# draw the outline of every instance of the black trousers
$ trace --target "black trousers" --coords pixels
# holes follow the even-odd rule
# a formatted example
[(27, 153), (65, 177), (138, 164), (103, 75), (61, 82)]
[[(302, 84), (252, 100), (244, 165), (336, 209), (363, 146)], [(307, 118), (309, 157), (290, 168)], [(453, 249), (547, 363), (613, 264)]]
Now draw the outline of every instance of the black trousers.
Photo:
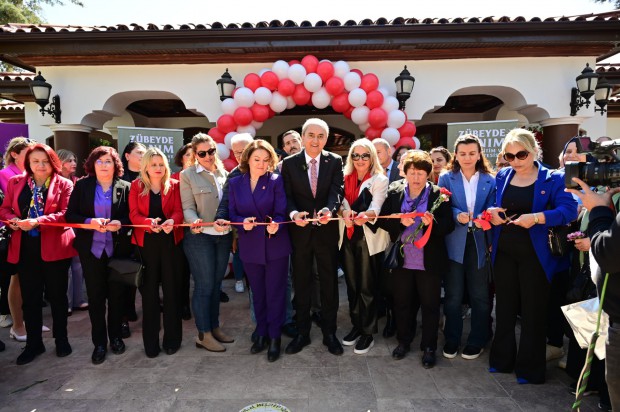
[(547, 332), (547, 344), (562, 348), (563, 344), (564, 333), (570, 328), (566, 319), (561, 310), (561, 306), (566, 305), (566, 296), (569, 285), (569, 275), (568, 270), (554, 274), (550, 287), (548, 309)]
[[(544, 383), (546, 367), (546, 349), (547, 315), (550, 285), (538, 259), (531, 241), (513, 242), (503, 247), (501, 237), (494, 265), (496, 300), (496, 329), (490, 355), (490, 366), (500, 372), (508, 373), (514, 370), (517, 377), (526, 379), (531, 383)], [(516, 340), (515, 329), (519, 310), (521, 314), (521, 329), (518, 350)]]
[(350, 240), (345, 236), (342, 245), (341, 254), (347, 289), (347, 293), (349, 304), (349, 310), (352, 326), (363, 333), (369, 335), (377, 333), (377, 298), (376, 296), (378, 279), (377, 270), (378, 265), (376, 263), (377, 255), (370, 256), (367, 243), (363, 237)]
[(420, 346), (421, 351), (429, 348), (436, 351), (437, 345), (440, 311), (441, 276), (430, 271), (426, 271), (398, 268), (392, 270), (392, 286), (394, 309), (397, 331), (397, 338), (399, 343), (410, 344), (414, 338), (417, 312), (417, 308), (421, 306), (422, 314), (422, 336)]
[[(83, 270), (89, 303), (89, 315), (91, 323), (91, 335), (92, 341), (95, 346), (107, 346), (108, 339), (121, 338), (121, 324), (123, 313), (123, 297), (126, 286), (120, 283), (114, 282), (109, 282), (108, 258), (105, 251), (99, 259), (89, 252), (80, 254), (80, 260)], [(107, 326), (106, 323), (106, 300), (107, 302)]]
[(7, 262), (7, 253), (4, 253), (0, 258), (0, 315), (6, 315), (10, 314), (10, 309), (8, 303), (8, 291), (10, 283), (11, 276), (17, 273), (17, 270), (15, 265)]
[(180, 291), (181, 284), (180, 271), (180, 250), (174, 243), (173, 234), (150, 234), (146, 233), (144, 239), (144, 247), (140, 248), (141, 255), (146, 268), (140, 292), (142, 296), (143, 316), (143, 340), (145, 351), (149, 355), (158, 353), (160, 349), (159, 342), (159, 335), (161, 324), (159, 289), (161, 283), (163, 295), (163, 321), (164, 333), (162, 345), (166, 349), (176, 349), (180, 347), (182, 339), (182, 329)]
[[(40, 240), (29, 239), (26, 246), (22, 240), (20, 251), (20, 258), (17, 266), (21, 289), (23, 315), (26, 326), (27, 338), (27, 346), (37, 347), (42, 344), (42, 309), (41, 305), (44, 289), (46, 297), (50, 304), (53, 321), (53, 335), (57, 343), (67, 341), (67, 327), (68, 305), (67, 293), (68, 281), (68, 270), (72, 259), (65, 259), (48, 262), (43, 261), (41, 257)], [(22, 233), (22, 238), (29, 235)]]
[(309, 335), (311, 326), (310, 312), (311, 308), (311, 295), (313, 291), (313, 275), (312, 266), (315, 258), (319, 277), (322, 321), (322, 331), (324, 335), (336, 333), (336, 320), (339, 301), (337, 273), (338, 255), (338, 248), (336, 243), (330, 239), (326, 241), (323, 237), (316, 235), (316, 229), (305, 229), (313, 231), (310, 243), (297, 245), (293, 242), (295, 247), (292, 255), (293, 273), (293, 281), (295, 292), (296, 311), (298, 331), (303, 335)]

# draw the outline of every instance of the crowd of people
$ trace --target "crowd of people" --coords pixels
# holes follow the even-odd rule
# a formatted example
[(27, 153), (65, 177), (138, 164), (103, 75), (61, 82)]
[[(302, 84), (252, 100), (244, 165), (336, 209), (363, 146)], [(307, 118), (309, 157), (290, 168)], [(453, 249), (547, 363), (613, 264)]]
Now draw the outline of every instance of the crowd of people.
[[(423, 368), (433, 368), (438, 357), (476, 359), (490, 345), (489, 372), (515, 374), (518, 383), (544, 383), (547, 359), (563, 356), (563, 335), (571, 336), (558, 313), (577, 271), (581, 274), (590, 239), (579, 239), (571, 256), (555, 256), (548, 247), (548, 228), (573, 223), (585, 230), (589, 212), (578, 204), (579, 196), (565, 191), (563, 168), (552, 170), (541, 161), (541, 150), (532, 132), (515, 128), (505, 137), (495, 171), (484, 155), (480, 140), (475, 135), (460, 135), (451, 151), (439, 146), (427, 152), (404, 147), (394, 151), (385, 139), (354, 140), (345, 158), (325, 150), (330, 128), (322, 119), (307, 119), (299, 133), (289, 130), (282, 138), (283, 157), (266, 141), (244, 133), (234, 136), (231, 146), (239, 166), (227, 173), (217, 154), (217, 143), (207, 134), (199, 133), (176, 154), (175, 163), (181, 170), (174, 175), (163, 152), (132, 142), (120, 156), (114, 148), (99, 146), (84, 161), (84, 177), (76, 178), (76, 155), (23, 138), (13, 138), (7, 148), (0, 184), (4, 196), (0, 218), (11, 233), (1, 271), (0, 327), (11, 326), (10, 337), (27, 342), (15, 363), (27, 365), (46, 350), (43, 342), (42, 299), (50, 303), (56, 355), (63, 358), (73, 352), (67, 337), (67, 318), (73, 309), (87, 309), (90, 317), (94, 365), (104, 362), (109, 348), (115, 354), (123, 354), (130, 322), (137, 319), (135, 304), (136, 289), (110, 280), (109, 260), (132, 255), (146, 266), (139, 291), (142, 298), (143, 345), (146, 356), (173, 355), (182, 345), (182, 319), (195, 318), (197, 348), (220, 353), (236, 339), (220, 327), (220, 293), (231, 251), (234, 257), (235, 290), (245, 292), (244, 277), (249, 283), (252, 318), (256, 323), (251, 354), (266, 351), (270, 363), (281, 357), (283, 334), (291, 338), (283, 352), (294, 355), (310, 344), (311, 323), (319, 319), (323, 344), (331, 354), (341, 355), (349, 345), (357, 355), (371, 351), (381, 315), (386, 317), (385, 337), (397, 336), (393, 359), (405, 358), (416, 335), (418, 311), (422, 316), (420, 347)], [(339, 325), (349, 333), (337, 338), (338, 270), (345, 274), (350, 325)], [(583, 159), (573, 138), (560, 156), (560, 163)], [(463, 338), (463, 304), (471, 309), (471, 332)], [(446, 338), (442, 349), (437, 349), (440, 329)], [(442, 287), (445, 322), (441, 321)], [(516, 322), (520, 323), (519, 343), (516, 338)], [(87, 300), (83, 299), (82, 282), (86, 285)], [(193, 280), (193, 294), (190, 300), (190, 275)], [(495, 320), (490, 316), (495, 302)]]

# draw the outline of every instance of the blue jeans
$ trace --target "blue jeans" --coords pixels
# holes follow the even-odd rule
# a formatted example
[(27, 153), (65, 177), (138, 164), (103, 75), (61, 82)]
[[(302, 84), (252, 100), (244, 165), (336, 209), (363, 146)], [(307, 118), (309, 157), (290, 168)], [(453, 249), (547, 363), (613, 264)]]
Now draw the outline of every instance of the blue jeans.
[(620, 327), (616, 324), (609, 326), (608, 333), (608, 340), (606, 348), (606, 378), (612, 409), (616, 411), (620, 410)]
[(485, 267), (478, 269), (478, 260), (475, 242), (472, 234), (467, 234), (463, 265), (452, 260), (449, 261), (449, 270), (445, 277), (445, 287), (444, 310), (446, 321), (444, 331), (446, 342), (451, 342), (460, 346), (463, 327), (462, 313), (461, 308), (465, 287), (467, 287), (471, 308), (471, 330), (466, 344), (479, 348), (484, 348), (488, 340), (489, 320), (490, 309), (488, 287), (488, 275)]
[(219, 236), (204, 234), (194, 234), (188, 233), (183, 242), (184, 250), (190, 265), (190, 269), (194, 280), (194, 288), (192, 304), (196, 326), (199, 332), (208, 332), (219, 327), (220, 291), (222, 281), (225, 275), (232, 243), (232, 234)]

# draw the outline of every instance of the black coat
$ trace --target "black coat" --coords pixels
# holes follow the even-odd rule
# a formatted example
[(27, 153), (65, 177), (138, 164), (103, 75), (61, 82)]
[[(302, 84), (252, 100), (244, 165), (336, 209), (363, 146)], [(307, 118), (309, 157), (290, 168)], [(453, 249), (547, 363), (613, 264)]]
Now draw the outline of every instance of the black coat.
[[(454, 220), (452, 214), (451, 200), (443, 203), (434, 211), (434, 221), (432, 230), (428, 242), (424, 247), (424, 265), (426, 270), (437, 274), (442, 275), (448, 270), (448, 256), (445, 241), (445, 236), (454, 230)], [(383, 216), (395, 213), (401, 213), (401, 207), (404, 197), (404, 191), (407, 186), (404, 179), (391, 184), (388, 190), (387, 197), (383, 205), (380, 215)], [(387, 231), (390, 235), (392, 242), (395, 242), (405, 230), (405, 226), (401, 224), (399, 219), (377, 219), (377, 225)], [(428, 199), (428, 211), (431, 207), (440, 194), (440, 188), (432, 183), (432, 189)], [(425, 232), (427, 227), (422, 230)]]
[[(68, 223), (84, 223), (87, 219), (95, 217), (94, 204), (96, 187), (97, 181), (95, 177), (86, 177), (77, 181), (71, 195), (66, 213), (65, 218)], [(129, 197), (130, 183), (118, 178), (114, 179), (112, 191), (112, 199), (111, 220), (118, 220), (124, 225), (131, 224), (129, 217)], [(76, 237), (74, 241), (74, 247), (80, 254), (89, 252), (92, 246), (93, 237), (94, 231), (87, 229), (74, 229)], [(123, 228), (119, 231), (113, 232), (113, 236), (115, 247), (115, 255), (125, 255), (132, 249), (130, 245), (130, 239), (128, 235), (129, 229)]]

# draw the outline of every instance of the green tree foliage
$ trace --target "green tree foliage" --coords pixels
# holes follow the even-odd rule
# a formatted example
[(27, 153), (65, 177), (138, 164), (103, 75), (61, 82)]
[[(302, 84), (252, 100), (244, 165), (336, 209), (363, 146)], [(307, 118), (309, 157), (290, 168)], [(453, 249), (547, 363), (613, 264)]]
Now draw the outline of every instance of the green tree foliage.
[[(62, 6), (66, 2), (62, 0), (0, 0), (0, 24), (15, 23), (26, 23), (39, 24), (45, 22), (41, 15), (42, 5), (46, 4), (54, 6), (58, 5)], [(84, 7), (83, 4), (80, 0), (69, 0), (70, 3)]]
[(618, 9), (620, 9), (620, 0), (593, 0), (597, 3), (611, 3)]

